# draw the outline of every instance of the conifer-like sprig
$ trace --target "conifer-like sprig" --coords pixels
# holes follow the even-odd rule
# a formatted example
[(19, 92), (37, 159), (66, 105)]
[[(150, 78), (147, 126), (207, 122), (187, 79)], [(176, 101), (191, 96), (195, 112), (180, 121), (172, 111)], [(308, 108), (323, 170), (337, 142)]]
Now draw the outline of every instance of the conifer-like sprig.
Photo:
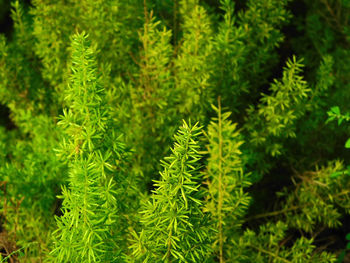
[[(138, 63), (139, 67), (139, 71), (136, 75), (134, 86), (130, 91), (130, 96), (132, 107), (129, 120), (131, 124), (125, 129), (131, 129), (135, 132), (126, 134), (128, 140), (133, 146), (135, 150), (134, 161), (134, 173), (142, 175), (142, 180), (146, 184), (153, 179), (154, 172), (159, 165), (158, 160), (164, 157), (166, 151), (164, 145), (170, 145), (173, 133), (177, 130), (178, 123), (181, 119), (175, 109), (178, 102), (174, 81), (171, 70), (171, 61), (173, 54), (173, 48), (171, 44), (171, 32), (154, 16), (152, 11), (148, 12), (145, 6), (145, 21), (142, 29), (139, 33), (139, 37), (142, 47)], [(156, 146), (154, 141), (158, 141)]]
[(218, 116), (212, 119), (208, 127), (208, 139), (209, 143), (207, 147), (209, 155), (206, 174), (208, 186), (208, 192), (205, 209), (211, 213), (217, 230), (217, 235), (214, 241), (214, 246), (220, 262), (224, 262), (231, 250), (234, 249), (231, 245), (232, 239), (240, 228), (244, 214), (248, 207), (250, 200), (249, 195), (242, 190), (249, 186), (250, 182), (247, 174), (243, 173), (243, 165), (240, 158), (241, 152), (239, 148), (243, 143), (237, 130), (237, 124), (232, 124), (229, 118), (231, 112), (222, 113), (220, 99), (219, 100), (218, 108), (212, 106)]
[(62, 209), (63, 215), (57, 219), (58, 228), (54, 234), (54, 249), (51, 253), (54, 257), (54, 262), (114, 262), (119, 258), (120, 248), (116, 240), (120, 238), (122, 231), (114, 233), (117, 229), (122, 229), (120, 218), (116, 216), (118, 211), (117, 200), (122, 200), (118, 196), (115, 179), (122, 183), (121, 175), (117, 171), (118, 162), (124, 152), (123, 145), (117, 137), (110, 120), (108, 108), (104, 104), (104, 93), (98, 78), (94, 54), (95, 50), (91, 46), (85, 33), (77, 33), (72, 40), (72, 71), (71, 82), (65, 98), (70, 108), (65, 110), (60, 122), (66, 134), (65, 139), (59, 152), (59, 156), (67, 159), (69, 170), (69, 188), (63, 187), (62, 195), (64, 199)]
[[(259, 145), (263, 144), (266, 146), (265, 151), (273, 156), (281, 154), (282, 146), (278, 141), (278, 138), (296, 137), (295, 130), (295, 121), (302, 116), (307, 110), (309, 106), (306, 102), (311, 90), (301, 75), (303, 66), (302, 60), (298, 60), (294, 57), (286, 62), (286, 66), (283, 71), (282, 80), (274, 80), (270, 87), (271, 95), (263, 94), (258, 107), (255, 111), (254, 107), (249, 108), (248, 112), (250, 120), (247, 122), (246, 127), (251, 133), (251, 141), (253, 145)], [(268, 140), (274, 136), (274, 140)]]
[(201, 181), (198, 162), (202, 156), (198, 153), (199, 149), (197, 138), (201, 133), (200, 128), (197, 124), (192, 126), (184, 122), (182, 126), (174, 137), (175, 141), (174, 146), (171, 150), (172, 154), (161, 162), (164, 169), (160, 174), (162, 179), (155, 181), (156, 188), (153, 192), (151, 200), (145, 204), (141, 213), (142, 215), (141, 222), (144, 228), (139, 236), (134, 233), (135, 240), (132, 246), (134, 255), (145, 262), (205, 262), (211, 252), (208, 221), (208, 217), (201, 210), (203, 194), (199, 189)]
[(180, 90), (181, 94), (179, 111), (187, 114), (191, 113), (194, 119), (201, 119), (205, 111), (212, 100), (209, 80), (212, 70), (209, 60), (212, 50), (212, 40), (213, 34), (209, 17), (205, 9), (199, 5), (197, 0), (186, 1), (182, 0), (179, 5), (183, 22), (182, 26), (183, 30), (183, 42), (179, 49), (178, 54), (174, 62), (175, 76), (176, 87)]
[(221, 97), (223, 104), (232, 106), (236, 109), (243, 103), (241, 94), (244, 90), (246, 92), (248, 87), (243, 75), (241, 73), (245, 64), (245, 57), (247, 54), (247, 47), (244, 43), (245, 37), (247, 37), (247, 32), (242, 26), (237, 23), (237, 18), (234, 13), (235, 9), (234, 1), (228, 0), (220, 0), (220, 9), (224, 12), (223, 19), (219, 25), (217, 33), (213, 39), (213, 63), (218, 66), (213, 68), (213, 75), (212, 79), (213, 83), (216, 87), (215, 92)]

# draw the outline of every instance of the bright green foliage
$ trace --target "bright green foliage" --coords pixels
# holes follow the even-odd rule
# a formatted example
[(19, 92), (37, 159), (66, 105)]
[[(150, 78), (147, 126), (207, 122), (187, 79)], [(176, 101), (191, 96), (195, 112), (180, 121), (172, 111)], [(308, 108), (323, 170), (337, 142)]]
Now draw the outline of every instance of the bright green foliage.
[(201, 133), (198, 125), (190, 126), (185, 121), (177, 133), (174, 137), (175, 141), (174, 146), (171, 150), (173, 153), (162, 162), (164, 169), (161, 173), (161, 181), (155, 181), (156, 188), (151, 196), (151, 200), (144, 204), (141, 210), (141, 222), (144, 228), (139, 235), (133, 234), (135, 240), (132, 246), (135, 257), (142, 262), (205, 262), (210, 255), (211, 251), (210, 246), (210, 229), (208, 216), (201, 211), (203, 193), (199, 188), (201, 181), (198, 162), (201, 157), (199, 153), (198, 136)]
[(350, 121), (350, 115), (349, 113), (341, 114), (340, 110), (338, 106), (333, 106), (327, 113), (329, 117), (327, 121), (331, 121), (336, 119), (339, 126), (344, 120), (346, 121)]
[(65, 99), (70, 107), (65, 111), (58, 124), (62, 126), (66, 133), (59, 154), (62, 158), (67, 158), (69, 169), (69, 189), (63, 187), (63, 216), (58, 218), (58, 228), (55, 234), (55, 248), (52, 252), (55, 262), (117, 262), (120, 254), (119, 250), (121, 246), (117, 241), (122, 239), (123, 232), (120, 212), (122, 204), (118, 204), (122, 199), (117, 196), (123, 193), (122, 183), (124, 175), (119, 171), (119, 162), (122, 161), (125, 150), (110, 119), (108, 107), (104, 106), (104, 98), (103, 89), (100, 85), (96, 69), (96, 62), (94, 56), (95, 51), (87, 40), (87, 36), (83, 33), (74, 35), (72, 42), (72, 76)]
[[(31, 138), (29, 140), (24, 136), (16, 131), (9, 133), (2, 129), (1, 145), (2, 149), (0, 176), (1, 185), (0, 196), (1, 213), (6, 217), (6, 227), (8, 230), (7, 238), (9, 243), (18, 248), (23, 248), (24, 255), (23, 260), (29, 259), (38, 260), (42, 257), (41, 253), (49, 251), (51, 231), (55, 225), (52, 216), (52, 209), (55, 203), (55, 190), (62, 181), (60, 181), (58, 175), (64, 173), (64, 169), (51, 148), (56, 146), (57, 138), (54, 138), (58, 135), (55, 127), (55, 123), (51, 119), (44, 116), (40, 116), (33, 118), (29, 115), (30, 123), (29, 128)], [(12, 155), (11, 162), (7, 161), (9, 155)], [(15, 238), (19, 239), (16, 245)]]
[(265, 262), (284, 263), (312, 263), (310, 262), (317, 263), (321, 262), (328, 263), (335, 262), (336, 258), (332, 255), (326, 252), (319, 253), (314, 253), (315, 246), (312, 245), (313, 240), (302, 237), (295, 241), (292, 247), (286, 249), (283, 245), (288, 241), (286, 238), (286, 230), (288, 229), (286, 224), (279, 221), (275, 224), (269, 223), (260, 227), (258, 234), (250, 230), (247, 230), (237, 243), (234, 251), (235, 255), (232, 257), (230, 262), (240, 262), (244, 263), (253, 262), (261, 263)]
[(7, 43), (4, 37), (0, 35), (0, 101), (11, 110), (12, 120), (18, 128), (10, 131), (2, 130), (4, 136), (2, 142), (3, 150), (1, 159), (0, 180), (2, 182), (0, 203), (1, 213), (5, 218), (7, 233), (2, 242), (11, 244), (12, 249), (21, 248), (23, 260), (33, 260), (38, 261), (42, 259), (44, 254), (50, 250), (50, 236), (55, 225), (52, 215), (57, 203), (55, 199), (59, 185), (63, 183), (65, 178), (65, 167), (57, 158), (53, 150), (57, 145), (60, 134), (55, 121), (49, 112), (44, 111), (49, 100), (45, 91), (40, 85), (40, 78), (38, 72), (34, 69), (38, 62), (33, 57), (29, 48), (30, 35), (28, 34), (29, 22), (19, 2), (18, 0), (12, 3), (13, 8), (11, 16), (14, 21), (14, 32), (13, 37), (14, 41)]
[(177, 53), (176, 61), (174, 61), (175, 67), (174, 71), (176, 86), (181, 93), (181, 106), (178, 110), (186, 115), (190, 114), (195, 119), (200, 120), (212, 99), (209, 81), (210, 75), (212, 70), (209, 63), (209, 60), (212, 48), (212, 31), (209, 18), (204, 8), (197, 3), (198, 1), (193, 0), (189, 1), (183, 0), (180, 3), (180, 13), (183, 19), (182, 27), (183, 33), (182, 43)]
[(243, 217), (250, 202), (250, 198), (247, 193), (242, 191), (251, 184), (246, 174), (243, 173), (242, 162), (240, 158), (241, 152), (238, 147), (244, 142), (240, 140), (239, 133), (236, 129), (237, 124), (233, 124), (228, 120), (230, 113), (222, 113), (219, 100), (219, 108), (213, 107), (219, 117), (213, 119), (208, 127), (208, 140), (209, 144), (207, 146), (209, 155), (206, 174), (208, 187), (208, 192), (205, 209), (212, 214), (212, 219), (218, 232), (214, 242), (215, 251), (219, 252), (218, 257), (221, 263), (228, 259), (234, 247), (232, 247), (232, 238), (236, 236), (241, 226)]
[[(67, 76), (67, 62), (69, 42), (70, 35), (76, 30), (83, 30), (90, 34), (99, 48), (104, 55), (97, 58), (99, 67), (109, 68), (109, 72), (118, 75), (127, 74), (133, 66), (129, 67), (125, 66), (131, 64), (131, 59), (128, 54), (133, 43), (136, 43), (136, 37), (132, 32), (140, 25), (135, 17), (142, 13), (134, 8), (140, 5), (141, 1), (137, 0), (133, 1), (121, 1), (117, 0), (99, 1), (91, 0), (77, 1), (73, 0), (65, 1), (37, 0), (32, 0), (34, 8), (30, 9), (30, 14), (34, 17), (33, 26), (33, 35), (36, 40), (33, 48), (36, 56), (40, 58), (43, 67), (42, 72), (44, 79), (50, 83), (59, 93), (65, 89)], [(113, 87), (114, 81), (109, 79), (107, 88)], [(61, 96), (52, 99), (56, 99), (64, 100)]]
[(270, 88), (271, 94), (262, 96), (261, 101), (257, 110), (251, 107), (248, 111), (248, 114), (251, 119), (247, 124), (246, 128), (251, 132), (251, 142), (256, 145), (260, 145), (264, 143), (266, 145), (265, 150), (273, 156), (281, 154), (282, 145), (273, 140), (269, 142), (266, 141), (271, 138), (281, 138), (296, 137), (294, 123), (296, 119), (300, 118), (307, 108), (306, 99), (310, 90), (307, 86), (307, 84), (299, 74), (302, 72), (302, 66), (301, 61), (297, 61), (295, 57), (291, 60), (287, 61), (287, 66), (283, 72), (283, 76), (281, 81), (275, 80)]
[[(342, 261), (348, 237), (350, 154), (349, 125), (341, 125), (349, 120), (350, 80), (350, 9), (349, 0), (204, 0), (56, 0), (0, 1), (0, 173), (0, 262), (211, 262), (334, 262), (335, 257)], [(172, 138), (184, 119), (184, 123), (175, 137), (175, 146), (171, 148)], [(199, 121), (203, 129), (185, 124)], [(219, 98), (220, 104), (211, 107)]]

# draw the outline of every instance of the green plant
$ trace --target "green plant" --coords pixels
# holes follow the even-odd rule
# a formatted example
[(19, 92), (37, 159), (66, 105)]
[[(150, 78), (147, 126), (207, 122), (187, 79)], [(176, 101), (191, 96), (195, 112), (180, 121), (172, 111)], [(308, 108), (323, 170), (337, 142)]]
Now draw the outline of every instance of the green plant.
[(243, 218), (249, 205), (250, 199), (249, 195), (243, 191), (251, 184), (248, 175), (243, 172), (243, 165), (240, 156), (242, 154), (239, 148), (243, 143), (237, 130), (237, 124), (232, 124), (229, 119), (230, 113), (228, 112), (222, 113), (220, 100), (219, 98), (218, 107), (212, 106), (218, 116), (211, 121), (208, 127), (208, 132), (207, 136), (208, 140), (207, 151), (209, 155), (205, 176), (207, 179), (206, 184), (208, 185), (207, 194), (204, 211), (210, 212), (217, 232), (213, 242), (214, 250), (218, 255), (219, 261), (222, 262), (231, 257), (231, 254), (234, 249), (232, 242), (239, 234)]
[[(338, 106), (334, 106), (327, 112), (328, 116), (327, 122), (334, 121), (332, 120), (337, 120), (338, 125), (342, 125), (341, 124), (344, 120), (348, 122), (350, 119), (349, 113), (341, 114), (340, 110)], [(332, 179), (333, 178), (348, 178), (349, 176), (350, 170), (348, 165), (347, 169), (342, 169), (342, 171), (336, 172), (331, 174)], [(339, 256), (337, 262), (343, 262), (345, 257), (345, 253), (350, 249), (350, 234), (349, 232), (346, 236), (347, 244), (345, 250), (342, 251)], [(345, 148), (350, 148), (350, 139), (349, 137), (345, 143)]]
[(156, 261), (157, 262), (171, 262), (175, 261), (184, 262), (205, 262), (208, 256), (211, 252), (210, 245), (209, 218), (201, 209), (203, 194), (199, 188), (201, 183), (198, 162), (201, 156), (198, 154), (199, 146), (197, 140), (198, 135), (201, 133), (198, 125), (191, 126), (184, 122), (182, 126), (174, 137), (175, 141), (171, 156), (167, 157), (162, 163), (164, 170), (160, 174), (162, 179), (155, 182), (156, 190), (154, 190), (150, 200), (142, 206), (141, 213), (142, 214), (141, 221), (143, 228), (140, 234), (133, 233), (134, 239), (134, 243), (131, 247), (137, 260), (144, 262)]
[[(6, 30), (0, 37), (0, 259), (5, 262), (222, 262), (332, 262), (345, 260), (344, 238), (349, 231), (346, 224), (350, 210), (348, 150), (350, 146), (349, 127), (341, 124), (350, 119), (348, 104), (350, 98), (349, 31), (350, 4), (348, 0), (251, 0), (247, 1), (149, 0), (43, 0), (21, 1), (15, 0), (8, 3), (0, 0), (0, 23)], [(4, 25), (9, 16), (14, 23)]]
[[(64, 187), (62, 191), (63, 203), (62, 209), (63, 215), (57, 219), (58, 229), (53, 233), (55, 247), (51, 252), (55, 262), (115, 262), (120, 258), (122, 246), (119, 241), (123, 239), (123, 218), (122, 213), (124, 204), (120, 203), (123, 198), (121, 195), (126, 189), (125, 177), (119, 163), (125, 158), (125, 147), (116, 133), (116, 127), (110, 117), (109, 108), (105, 106), (103, 89), (100, 85), (96, 69), (95, 51), (87, 39), (87, 35), (83, 33), (74, 35), (72, 42), (72, 77), (65, 99), (70, 106), (60, 118), (58, 125), (62, 126), (66, 134), (58, 152), (60, 158), (68, 162), (69, 174), (69, 188)], [(115, 188), (118, 182), (119, 189)]]

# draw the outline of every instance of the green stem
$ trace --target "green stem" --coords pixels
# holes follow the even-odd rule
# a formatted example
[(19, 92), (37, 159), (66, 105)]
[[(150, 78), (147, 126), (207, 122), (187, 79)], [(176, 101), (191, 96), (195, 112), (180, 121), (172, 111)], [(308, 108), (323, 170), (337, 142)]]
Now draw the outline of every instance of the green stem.
[(219, 138), (219, 177), (218, 184), (219, 196), (218, 205), (219, 225), (219, 255), (220, 263), (224, 263), (223, 254), (223, 233), (222, 224), (223, 226), (222, 219), (222, 210), (223, 202), (222, 181), (222, 130), (221, 113), (221, 109), (220, 96), (218, 99), (218, 126), (219, 132), (218, 130)]

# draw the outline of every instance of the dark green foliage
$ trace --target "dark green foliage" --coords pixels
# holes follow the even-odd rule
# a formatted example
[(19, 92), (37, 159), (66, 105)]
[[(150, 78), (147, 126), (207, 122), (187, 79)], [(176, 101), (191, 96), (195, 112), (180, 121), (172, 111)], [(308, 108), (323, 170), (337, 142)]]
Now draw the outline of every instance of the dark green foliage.
[(0, 262), (306, 262), (341, 262), (346, 260), (349, 227), (347, 223), (350, 210), (349, 122), (350, 66), (350, 5), (348, 0), (219, 0), (163, 0), (60, 0), (0, 1), (0, 65), (0, 220)]
[[(296, 180), (300, 180), (300, 182), (295, 182), (296, 186), (296, 190), (288, 195), (283, 209), (286, 217), (286, 222), (291, 226), (309, 232), (314, 232), (316, 227), (335, 227), (340, 225), (341, 207), (346, 213), (350, 213), (350, 193), (346, 190), (349, 186), (350, 182), (350, 176), (343, 176), (335, 177), (334, 175), (338, 172), (343, 170), (342, 164), (339, 162), (335, 162), (334, 164), (330, 164), (326, 167), (322, 168), (310, 173), (306, 172), (301, 175), (297, 175)], [(281, 195), (287, 195), (284, 191)]]
[(178, 118), (175, 111), (178, 96), (171, 70), (171, 63), (173, 48), (170, 43), (171, 37), (171, 32), (161, 25), (160, 21), (156, 21), (152, 13), (145, 12), (145, 23), (143, 29), (139, 31), (139, 38), (142, 45), (138, 64), (139, 68), (139, 72), (135, 75), (136, 79), (133, 82), (133, 88), (129, 90), (130, 104), (125, 106), (132, 109), (125, 121), (125, 130), (131, 129), (135, 132), (126, 135), (129, 142), (135, 146), (135, 155), (133, 168), (135, 169), (135, 173), (143, 175), (149, 181), (151, 174), (154, 170), (156, 165), (152, 156), (162, 156), (166, 150), (154, 146), (154, 140), (161, 144), (168, 143), (172, 135), (176, 129)]

